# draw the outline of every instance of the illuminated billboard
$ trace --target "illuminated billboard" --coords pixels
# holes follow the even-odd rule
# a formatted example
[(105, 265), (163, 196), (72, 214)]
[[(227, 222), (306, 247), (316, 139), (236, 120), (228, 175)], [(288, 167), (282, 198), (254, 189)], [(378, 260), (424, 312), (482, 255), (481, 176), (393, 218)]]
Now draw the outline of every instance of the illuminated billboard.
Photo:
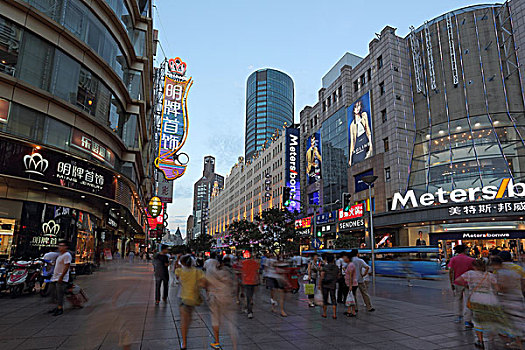
[(179, 58), (174, 59), (170, 59), (168, 63), (170, 73), (166, 74), (165, 80), (162, 116), (160, 127), (159, 144), (158, 156), (155, 160), (155, 166), (161, 170), (167, 180), (173, 180), (179, 178), (184, 174), (189, 158), (186, 153), (178, 153), (186, 140), (188, 128), (188, 118), (186, 101), (189, 90), (193, 83), (192, 79), (184, 77), (186, 69), (186, 64)]
[(373, 152), (372, 127), (370, 101), (370, 93), (368, 92), (362, 96), (350, 106), (347, 109), (348, 130), (349, 144), (349, 165), (351, 166), (360, 162), (372, 156)]
[(306, 164), (307, 181), (308, 185), (318, 182), (321, 178), (321, 167), (322, 163), (321, 150), (321, 145), (320, 132), (316, 132), (307, 139)]
[(287, 128), (285, 134), (286, 139), (285, 160), (285, 186), (290, 188), (290, 203), (286, 208), (291, 212), (300, 212), (301, 202), (299, 167), (300, 163), (299, 154), (300, 143), (299, 142), (299, 130), (294, 128)]

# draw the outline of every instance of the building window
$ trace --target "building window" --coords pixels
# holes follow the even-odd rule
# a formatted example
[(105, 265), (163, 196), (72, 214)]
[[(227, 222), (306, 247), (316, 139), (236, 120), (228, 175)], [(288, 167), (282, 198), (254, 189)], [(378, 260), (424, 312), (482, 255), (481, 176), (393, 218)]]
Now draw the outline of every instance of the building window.
[(387, 211), (391, 211), (393, 201), (392, 198), (388, 198), (387, 201)]
[(386, 109), (384, 109), (381, 112), (381, 116), (383, 124), (384, 123), (388, 120), (387, 113)]
[(383, 95), (384, 95), (385, 92), (384, 81), (380, 83), (379, 84), (379, 88), (381, 97)]
[(371, 69), (370, 67), (367, 71), (367, 80), (370, 81), (371, 81)]
[(389, 142), (388, 137), (383, 139), (384, 149), (385, 152), (389, 151)]
[(382, 55), (380, 55), (377, 59), (377, 68), (380, 69), (383, 67), (383, 62)]
[(336, 104), (337, 100), (337, 95), (335, 90), (332, 95), (333, 103)]
[(359, 89), (359, 85), (358, 80), (355, 80), (353, 84), (354, 84), (354, 92), (357, 92)]
[(323, 111), (324, 113), (326, 110), (326, 101), (323, 101), (322, 105)]
[(310, 121), (310, 127), (313, 128), (314, 126), (314, 121), (312, 118)]
[(366, 80), (365, 75), (366, 74), (361, 75), (360, 80), (361, 87), (362, 86), (366, 84)]
[(343, 89), (341, 85), (338, 89), (338, 98), (341, 99), (343, 94)]
[(330, 95), (327, 99), (327, 107), (329, 108), (331, 105), (331, 99)]
[(385, 181), (389, 181), (391, 178), (391, 176), (390, 167), (386, 167), (388, 168), (385, 168)]

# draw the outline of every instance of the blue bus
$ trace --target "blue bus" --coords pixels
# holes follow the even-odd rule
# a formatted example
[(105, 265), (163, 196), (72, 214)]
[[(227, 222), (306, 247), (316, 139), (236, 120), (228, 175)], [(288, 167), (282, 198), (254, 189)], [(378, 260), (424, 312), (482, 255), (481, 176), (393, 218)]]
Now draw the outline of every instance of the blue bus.
[[(439, 278), (442, 273), (440, 254), (438, 246), (418, 246), (416, 247), (404, 247), (382, 248), (375, 249), (375, 267), (377, 275), (400, 277), (407, 277), (429, 279)], [(323, 249), (319, 250), (309, 250), (301, 252), (306, 255), (311, 255), (315, 253), (320, 255), (327, 254), (339, 254), (352, 249)], [(371, 264), (371, 249), (358, 249), (360, 255)]]

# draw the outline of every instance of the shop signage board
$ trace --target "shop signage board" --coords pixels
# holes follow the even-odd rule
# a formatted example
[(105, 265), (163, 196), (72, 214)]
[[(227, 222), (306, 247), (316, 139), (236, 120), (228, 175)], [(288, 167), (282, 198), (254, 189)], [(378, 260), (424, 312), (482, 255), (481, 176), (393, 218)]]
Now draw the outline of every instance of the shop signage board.
[(110, 209), (108, 212), (107, 221), (107, 225), (110, 227), (114, 228), (118, 228), (118, 225), (119, 219), (114, 210)]
[(165, 178), (162, 172), (157, 172), (157, 185), (158, 191), (157, 195), (163, 203), (172, 203), (173, 199), (173, 181), (170, 181)]
[(338, 223), (339, 229), (339, 231), (342, 231), (356, 229), (360, 229), (364, 228), (364, 218), (357, 218), (346, 221), (342, 221)]
[(319, 224), (326, 224), (324, 223), (334, 222), (336, 217), (336, 211), (330, 211), (332, 212), (323, 213), (316, 216), (316, 223)]
[(506, 239), (525, 239), (525, 231), (503, 231), (501, 232), (444, 232), (430, 233), (430, 244), (437, 244), (437, 240), (483, 240)]
[(164, 173), (165, 179), (172, 180), (176, 179), (184, 175), (189, 158), (186, 153), (178, 153), (186, 141), (188, 129), (188, 119), (187, 106), (186, 102), (188, 93), (193, 83), (192, 78), (187, 78), (184, 76), (186, 71), (186, 64), (178, 57), (168, 61), (168, 72), (165, 77), (164, 94), (159, 138), (158, 152), (158, 156), (155, 160), (155, 166)]
[(514, 214), (523, 214), (525, 211), (525, 201), (520, 202), (507, 202), (484, 204), (471, 204), (460, 206), (453, 206), (448, 208), (449, 217), (478, 215), (503, 214), (507, 213)]
[(10, 108), (10, 101), (0, 98), (0, 123), (7, 123), (8, 121), (9, 114)]
[(30, 179), (92, 193), (113, 199), (115, 196), (115, 178), (112, 172), (104, 168), (65, 154), (38, 146), (34, 147), (21, 143), (5, 139), (0, 139), (0, 173), (13, 176)]
[(287, 128), (285, 132), (285, 181), (286, 187), (290, 188), (290, 203), (286, 208), (291, 212), (300, 212), (301, 203), (300, 170), (299, 164), (300, 164), (299, 152), (300, 144), (299, 142), (300, 138), (299, 130), (294, 128)]
[[(525, 183), (515, 183), (511, 178), (503, 178), (499, 186), (491, 185), (480, 187), (475, 187), (464, 189), (455, 189), (449, 192), (441, 188), (432, 193), (423, 193), (418, 198), (413, 190), (408, 190), (405, 194), (395, 193), (392, 202), (392, 210), (396, 210), (398, 207), (405, 208), (409, 203), (412, 208), (416, 208), (420, 206), (430, 206), (438, 204), (457, 204), (465, 202), (484, 201), (488, 201), (505, 198), (525, 198)], [(488, 215), (490, 212), (486, 212)]]
[(312, 217), (306, 217), (308, 218), (297, 219), (295, 222), (295, 229), (309, 228), (311, 225), (311, 221)]
[(114, 167), (115, 163), (115, 157), (108, 147), (104, 145), (96, 139), (79, 130), (74, 128), (72, 133), (70, 142), (71, 146), (81, 150), (85, 152), (106, 163), (112, 167)]
[(335, 223), (333, 224), (329, 224), (319, 225), (321, 226), (317, 229), (324, 235), (324, 234), (335, 233), (336, 231), (336, 227)]
[(163, 205), (160, 199), (160, 198), (155, 196), (151, 198), (148, 204), (148, 212), (151, 217), (154, 218), (158, 217), (161, 214)]
[(364, 203), (360, 203), (350, 207), (348, 211), (345, 212), (343, 209), (339, 209), (339, 213), (338, 218), (339, 216), (339, 221), (347, 220), (355, 218), (362, 217), (364, 214)]

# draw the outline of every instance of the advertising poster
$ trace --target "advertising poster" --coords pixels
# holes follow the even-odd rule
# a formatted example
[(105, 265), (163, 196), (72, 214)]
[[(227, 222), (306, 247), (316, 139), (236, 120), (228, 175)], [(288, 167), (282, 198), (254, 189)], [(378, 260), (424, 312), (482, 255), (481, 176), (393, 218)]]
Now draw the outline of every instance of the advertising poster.
[(300, 190), (300, 185), (299, 166), (300, 162), (298, 157), (300, 144), (299, 141), (299, 130), (292, 128), (286, 128), (285, 169), (285, 183), (286, 187), (290, 188), (290, 205), (286, 208), (291, 212), (300, 212), (301, 203)]
[(158, 171), (157, 175), (158, 195), (158, 196), (163, 203), (172, 203), (173, 197), (173, 181), (170, 181), (165, 178), (163, 173)]
[(362, 96), (350, 106), (347, 109), (348, 130), (349, 146), (349, 165), (351, 166), (360, 162), (372, 156), (373, 152), (371, 111), (370, 106), (370, 93), (368, 92)]
[(321, 150), (321, 145), (320, 132), (316, 132), (309, 137), (307, 141), (306, 161), (306, 165), (307, 179), (308, 185), (318, 182), (321, 178), (321, 167), (322, 163)]

